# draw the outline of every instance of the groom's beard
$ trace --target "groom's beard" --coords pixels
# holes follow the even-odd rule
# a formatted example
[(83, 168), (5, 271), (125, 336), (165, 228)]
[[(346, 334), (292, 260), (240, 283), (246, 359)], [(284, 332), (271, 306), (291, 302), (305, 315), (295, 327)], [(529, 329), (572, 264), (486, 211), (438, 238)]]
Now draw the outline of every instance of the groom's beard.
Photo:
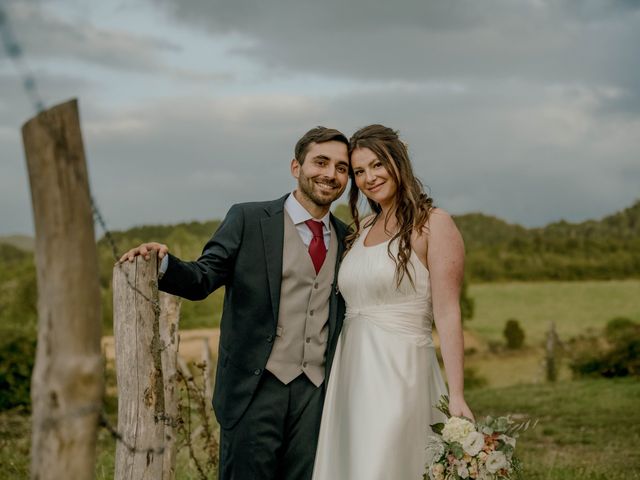
[[(345, 188), (340, 185), (337, 181), (329, 179), (322, 179), (318, 177), (310, 178), (305, 176), (301, 170), (298, 180), (299, 191), (315, 204), (323, 207), (329, 205), (334, 201), (341, 196)], [(318, 184), (329, 186), (331, 188), (325, 190), (320, 186)]]

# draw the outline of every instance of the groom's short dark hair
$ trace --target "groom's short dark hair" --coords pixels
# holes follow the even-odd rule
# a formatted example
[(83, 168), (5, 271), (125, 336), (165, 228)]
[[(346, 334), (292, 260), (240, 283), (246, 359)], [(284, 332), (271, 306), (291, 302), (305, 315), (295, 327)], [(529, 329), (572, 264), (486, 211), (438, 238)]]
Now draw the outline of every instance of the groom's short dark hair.
[(348, 149), (349, 142), (346, 136), (336, 129), (331, 129), (321, 126), (317, 126), (304, 134), (297, 143), (295, 147), (295, 158), (301, 166), (302, 165), (310, 145), (313, 143), (323, 143), (331, 141), (337, 141), (345, 144)]

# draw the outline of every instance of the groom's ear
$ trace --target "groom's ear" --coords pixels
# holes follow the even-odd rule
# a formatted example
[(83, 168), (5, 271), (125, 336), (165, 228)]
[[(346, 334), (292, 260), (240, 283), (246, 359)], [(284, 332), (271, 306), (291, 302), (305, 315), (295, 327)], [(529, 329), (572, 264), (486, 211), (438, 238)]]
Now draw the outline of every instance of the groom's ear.
[(299, 177), (301, 165), (300, 164), (296, 158), (293, 158), (291, 162), (291, 167), (290, 165), (291, 170), (291, 174), (292, 174), (294, 178), (298, 179)]

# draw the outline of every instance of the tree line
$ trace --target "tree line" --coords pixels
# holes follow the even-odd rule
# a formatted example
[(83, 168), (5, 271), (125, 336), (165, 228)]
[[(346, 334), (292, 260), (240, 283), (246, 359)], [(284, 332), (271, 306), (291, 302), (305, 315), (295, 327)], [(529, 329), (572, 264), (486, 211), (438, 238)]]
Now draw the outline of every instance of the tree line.
[[(579, 223), (558, 222), (539, 228), (525, 228), (488, 215), (473, 213), (453, 217), (464, 237), (467, 252), (466, 261), (466, 279), (470, 282), (620, 279), (640, 277), (640, 200), (630, 207), (599, 220), (591, 220)], [(36, 276), (32, 252), (0, 241), (0, 324), (21, 330), (34, 329), (36, 316)], [(173, 225), (149, 225), (111, 233), (120, 253), (131, 246), (152, 239), (169, 245), (173, 253), (185, 259), (197, 258), (204, 244), (221, 223), (217, 220), (206, 222), (192, 222)], [(108, 239), (103, 237), (98, 241), (105, 326), (111, 327), (111, 276), (114, 260), (112, 248)], [(190, 320), (199, 325), (201, 319), (210, 318), (212, 309), (219, 309), (222, 299), (221, 291), (203, 303), (184, 302), (183, 309), (184, 328), (188, 328)], [(337, 215), (348, 221), (348, 209), (343, 204), (336, 209)]]

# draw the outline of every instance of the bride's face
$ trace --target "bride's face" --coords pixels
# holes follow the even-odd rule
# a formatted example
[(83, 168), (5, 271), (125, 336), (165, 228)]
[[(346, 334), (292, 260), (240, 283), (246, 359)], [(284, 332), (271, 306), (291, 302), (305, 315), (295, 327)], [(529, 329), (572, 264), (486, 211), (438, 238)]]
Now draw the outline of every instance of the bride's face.
[(356, 185), (365, 196), (371, 200), (381, 205), (393, 203), (397, 189), (396, 183), (375, 153), (367, 148), (357, 148), (352, 152), (350, 160), (354, 175)]

